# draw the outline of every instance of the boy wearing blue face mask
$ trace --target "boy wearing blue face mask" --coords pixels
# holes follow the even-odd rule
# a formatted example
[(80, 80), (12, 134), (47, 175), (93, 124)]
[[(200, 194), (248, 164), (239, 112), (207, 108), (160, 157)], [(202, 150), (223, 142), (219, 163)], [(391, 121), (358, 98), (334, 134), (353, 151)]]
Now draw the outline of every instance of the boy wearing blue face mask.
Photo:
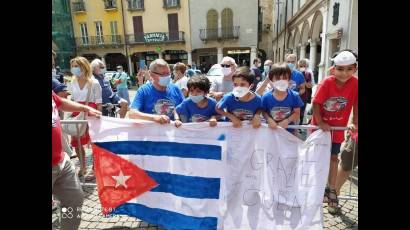
[[(289, 67), (285, 63), (277, 64), (272, 65), (272, 69), (269, 73), (269, 78), (273, 83), (274, 91), (266, 92), (262, 97), (262, 105), (264, 109), (263, 115), (267, 122), (270, 128), (276, 129), (278, 124), (283, 128), (287, 128), (289, 124), (293, 124), (299, 119), (300, 113), (300, 107), (304, 106), (299, 94), (289, 89), (289, 82), (291, 71)], [(292, 128), (287, 130), (290, 132), (293, 132)]]
[(174, 119), (173, 114), (174, 109), (185, 99), (180, 89), (175, 85), (171, 83), (171, 73), (167, 62), (162, 59), (156, 59), (149, 65), (149, 73), (151, 78), (150, 82), (143, 85), (138, 89), (131, 106), (131, 110), (129, 112), (129, 118), (134, 119), (141, 119), (153, 121), (162, 124), (167, 124)]
[(233, 124), (234, 128), (238, 128), (242, 126), (242, 120), (251, 120), (254, 128), (259, 128), (261, 124), (260, 118), (261, 108), (261, 98), (253, 92), (249, 90), (252, 86), (254, 81), (255, 76), (248, 66), (244, 66), (237, 69), (234, 73), (232, 77), (234, 88), (232, 92), (225, 95), (218, 103), (216, 107), (216, 111), (223, 116), (227, 117)]
[(215, 110), (216, 100), (205, 96), (209, 93), (210, 86), (210, 82), (208, 78), (204, 76), (194, 76), (188, 80), (187, 85), (189, 92), (189, 97), (183, 101), (180, 105), (177, 106), (174, 112), (175, 122), (175, 127), (181, 127), (182, 123), (193, 122), (202, 122), (209, 121), (209, 125), (212, 127), (217, 125), (217, 120), (216, 116), (218, 115)]

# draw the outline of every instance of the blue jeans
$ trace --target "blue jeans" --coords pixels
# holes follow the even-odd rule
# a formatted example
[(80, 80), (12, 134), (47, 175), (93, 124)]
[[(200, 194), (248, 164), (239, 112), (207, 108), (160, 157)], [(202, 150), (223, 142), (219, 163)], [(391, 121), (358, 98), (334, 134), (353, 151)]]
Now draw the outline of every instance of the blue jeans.
[(129, 93), (127, 88), (118, 88), (117, 91), (118, 96), (124, 99), (129, 103), (127, 104), (130, 104)]

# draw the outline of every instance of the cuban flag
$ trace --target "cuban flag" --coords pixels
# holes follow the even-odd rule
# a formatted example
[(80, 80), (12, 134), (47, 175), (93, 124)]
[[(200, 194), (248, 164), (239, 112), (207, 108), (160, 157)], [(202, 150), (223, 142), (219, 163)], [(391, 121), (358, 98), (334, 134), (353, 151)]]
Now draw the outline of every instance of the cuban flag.
[(221, 217), (226, 210), (224, 194), (224, 187), (226, 160), (226, 145), (225, 134), (219, 129), (211, 129), (207, 123), (187, 124), (177, 129), (172, 124), (166, 125), (160, 125), (152, 122), (136, 120), (129, 120), (103, 117), (99, 119), (89, 118), (90, 135), (93, 143), (94, 167), (96, 177), (98, 192), (104, 214), (123, 214), (136, 217), (149, 223), (162, 226), (167, 229), (219, 229), (223, 225)]

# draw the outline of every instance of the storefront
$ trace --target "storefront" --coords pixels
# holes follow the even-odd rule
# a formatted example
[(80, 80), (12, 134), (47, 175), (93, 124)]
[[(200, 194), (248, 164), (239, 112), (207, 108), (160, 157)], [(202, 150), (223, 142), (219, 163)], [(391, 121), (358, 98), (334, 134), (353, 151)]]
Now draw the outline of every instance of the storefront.
[(183, 50), (166, 50), (163, 54), (164, 60), (168, 62), (168, 64), (175, 64), (178, 62), (182, 62), (186, 64), (188, 63), (188, 61), (187, 52)]
[(224, 56), (228, 56), (233, 58), (238, 66), (250, 66), (251, 63), (250, 56), (251, 49), (249, 48), (227, 48), (225, 49), (224, 50)]

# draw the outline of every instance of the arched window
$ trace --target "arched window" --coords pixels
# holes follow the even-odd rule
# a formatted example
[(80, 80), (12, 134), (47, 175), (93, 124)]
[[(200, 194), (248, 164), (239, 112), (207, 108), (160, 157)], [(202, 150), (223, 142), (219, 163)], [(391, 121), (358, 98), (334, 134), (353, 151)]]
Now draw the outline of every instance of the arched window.
[(233, 36), (233, 13), (231, 9), (230, 8), (226, 8), (221, 12), (222, 36), (224, 38), (232, 38)]
[(207, 39), (215, 39), (217, 38), (218, 18), (218, 13), (216, 10), (212, 9), (213, 10), (209, 10), (207, 14), (207, 34), (206, 32)]

